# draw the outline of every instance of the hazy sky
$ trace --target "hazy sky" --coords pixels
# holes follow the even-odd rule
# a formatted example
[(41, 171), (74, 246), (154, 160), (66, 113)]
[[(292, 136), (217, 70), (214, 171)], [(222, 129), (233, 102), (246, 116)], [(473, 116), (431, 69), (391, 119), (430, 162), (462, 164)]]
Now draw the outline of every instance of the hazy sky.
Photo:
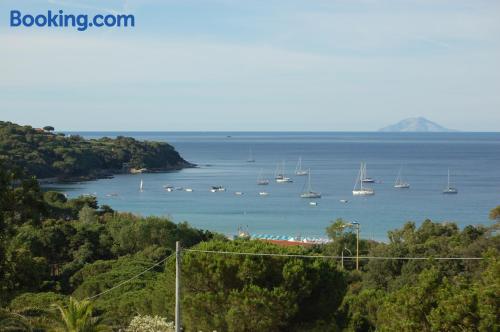
[[(74, 1), (70, 0), (36, 1), (0, 0), (0, 119), (37, 126), (50, 125), (62, 130), (374, 130), (407, 117), (424, 116), (445, 126), (461, 130), (498, 131), (500, 126), (500, 1), (464, 0), (387, 0), (262, 0), (198, 0)], [(136, 27), (127, 29), (105, 28), (79, 32), (72, 28), (12, 28), (7, 25), (11, 8), (34, 14), (62, 9), (67, 13), (93, 15), (103, 11), (135, 14)]]

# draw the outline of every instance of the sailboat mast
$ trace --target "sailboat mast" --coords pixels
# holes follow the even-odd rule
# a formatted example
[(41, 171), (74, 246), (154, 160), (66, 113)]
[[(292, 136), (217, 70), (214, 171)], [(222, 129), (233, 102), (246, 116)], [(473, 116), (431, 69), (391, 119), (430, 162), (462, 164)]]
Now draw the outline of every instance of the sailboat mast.
[(360, 172), (360, 176), (359, 180), (360, 184), (360, 189), (362, 192), (363, 188), (363, 180), (366, 176), (366, 164), (364, 163), (361, 164)]
[(402, 182), (401, 179), (401, 166), (398, 172), (397, 178), (395, 184), (396, 185), (400, 184)]
[(312, 191), (311, 184), (311, 173), (309, 168), (308, 173), (308, 192), (311, 192)]

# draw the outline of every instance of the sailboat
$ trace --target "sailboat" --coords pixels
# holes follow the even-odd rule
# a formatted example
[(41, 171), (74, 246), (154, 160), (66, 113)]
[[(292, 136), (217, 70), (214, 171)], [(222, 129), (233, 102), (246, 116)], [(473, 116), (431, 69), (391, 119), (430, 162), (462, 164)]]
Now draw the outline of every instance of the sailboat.
[(362, 162), (360, 168), (356, 182), (352, 192), (354, 196), (365, 196), (374, 195), (375, 193), (373, 189), (366, 187), (363, 186), (363, 179), (365, 179), (366, 171), (366, 165)]
[(321, 194), (316, 192), (312, 191), (311, 182), (311, 175), (310, 170), (306, 173), (308, 173), (307, 188), (307, 190), (303, 192), (300, 196), (302, 198), (321, 198)]
[(277, 183), (290, 183), (294, 181), (288, 177), (285, 176), (285, 163), (283, 160), (281, 167), (278, 163), (275, 175), (275, 179)]
[(308, 171), (303, 169), (302, 168), (302, 157), (299, 157), (299, 159), (295, 170), (295, 174), (299, 176), (303, 176), (308, 174)]
[(363, 177), (361, 181), (364, 183), (373, 183), (376, 181), (372, 178), (368, 177), (367, 173), (366, 164), (367, 163), (362, 163), (362, 167), (364, 168), (364, 172), (362, 173), (364, 173)]
[(401, 189), (408, 189), (410, 188), (410, 184), (406, 182), (403, 181), (401, 176), (401, 172), (402, 168), (400, 168), (394, 186), (394, 188)]
[(144, 190), (143, 181), (141, 178), (140, 185), (140, 189), (139, 187), (140, 192), (143, 192)]
[(257, 180), (257, 184), (260, 185), (268, 185), (269, 183), (269, 179), (263, 177), (263, 169), (261, 169), (259, 173), (259, 176)]
[(443, 194), (457, 194), (458, 192), (458, 190), (450, 185), (450, 172), (448, 168), (448, 178), (447, 187), (443, 190)]
[(253, 156), (252, 150), (250, 147), (249, 151), (249, 155), (247, 161), (247, 162), (251, 163), (255, 162), (255, 160)]

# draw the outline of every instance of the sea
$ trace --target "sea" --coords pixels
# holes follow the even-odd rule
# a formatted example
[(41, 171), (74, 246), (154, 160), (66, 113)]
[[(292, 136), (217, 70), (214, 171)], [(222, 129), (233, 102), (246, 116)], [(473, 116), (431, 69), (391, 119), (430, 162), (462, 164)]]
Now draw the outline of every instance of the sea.
[[(420, 225), (426, 218), (438, 222), (455, 222), (461, 228), (470, 224), (491, 225), (488, 214), (491, 209), (500, 204), (500, 133), (389, 133), (367, 132), (67, 132), (91, 139), (103, 137), (130, 136), (140, 140), (163, 141), (172, 144), (187, 161), (195, 163), (198, 167), (163, 173), (121, 174), (108, 179), (65, 184), (51, 184), (47, 187), (66, 193), (70, 197), (88, 194), (97, 196), (99, 203), (110, 205), (114, 210), (131, 212), (145, 216), (165, 216), (176, 222), (186, 221), (192, 226), (222, 233), (230, 236), (242, 229), (255, 236), (277, 236), (326, 238), (325, 228), (337, 218), (360, 223), (362, 237), (382, 241), (387, 241), (387, 232), (402, 227), (408, 220)], [(366, 185), (375, 190), (375, 195), (368, 197), (353, 197), (352, 192), (362, 162), (366, 162), (368, 176), (377, 181)], [(300, 156), (303, 169), (310, 169), (312, 189), (323, 196), (314, 200), (299, 197), (305, 188), (307, 177), (293, 174)], [(286, 175), (293, 179), (292, 183), (277, 184), (274, 180), (275, 169), (284, 162)], [(411, 185), (409, 189), (394, 189), (394, 183), (400, 169), (403, 180)], [(458, 195), (445, 195), (441, 192), (447, 185), (448, 169), (452, 186), (458, 188)], [(260, 171), (271, 183), (266, 186), (257, 186)], [(211, 186), (224, 186), (225, 192), (210, 192)], [(182, 190), (166, 191), (164, 186), (193, 189), (189, 191)], [(250, 151), (255, 162), (248, 162)], [(268, 192), (267, 196), (258, 195), (262, 191)], [(144, 187), (140, 192), (141, 179)]]

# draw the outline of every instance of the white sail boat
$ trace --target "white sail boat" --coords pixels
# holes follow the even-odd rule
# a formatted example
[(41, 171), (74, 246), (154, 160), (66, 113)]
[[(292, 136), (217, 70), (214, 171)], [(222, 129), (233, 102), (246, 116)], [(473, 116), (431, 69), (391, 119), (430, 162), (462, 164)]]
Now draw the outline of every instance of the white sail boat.
[(299, 157), (299, 159), (295, 170), (295, 174), (299, 176), (303, 176), (308, 174), (308, 171), (303, 169), (302, 168), (302, 157)]
[(458, 192), (458, 190), (450, 185), (450, 171), (448, 168), (448, 178), (447, 187), (443, 190), (443, 194), (457, 194)]
[(394, 187), (394, 188), (401, 189), (408, 189), (410, 188), (410, 184), (402, 180), (401, 174), (402, 166), (399, 170), (398, 175), (395, 182)]
[(307, 190), (303, 192), (300, 196), (302, 198), (321, 198), (321, 194), (317, 192), (312, 191), (311, 182), (311, 174), (309, 169), (308, 173), (307, 188)]
[(260, 185), (268, 185), (269, 183), (269, 179), (263, 177), (263, 169), (261, 169), (259, 173), (259, 176), (257, 180), (257, 184)]
[(253, 156), (252, 150), (250, 147), (249, 151), (249, 155), (247, 161), (247, 162), (251, 163), (256, 161), (255, 160)]
[(139, 191), (142, 192), (144, 191), (144, 188), (143, 181), (141, 178)]
[(366, 166), (362, 162), (360, 168), (356, 182), (352, 192), (354, 196), (365, 196), (374, 195), (375, 193), (373, 189), (366, 187), (363, 186), (363, 179), (365, 179)]
[(275, 177), (276, 182), (279, 183), (290, 183), (294, 181), (290, 178), (285, 176), (285, 162), (283, 161), (281, 165), (281, 168), (279, 164), (277, 166)]
[(366, 163), (362, 163), (362, 167), (364, 168), (364, 173), (363, 177), (361, 181), (364, 183), (373, 183), (376, 181), (372, 178), (368, 177)]

